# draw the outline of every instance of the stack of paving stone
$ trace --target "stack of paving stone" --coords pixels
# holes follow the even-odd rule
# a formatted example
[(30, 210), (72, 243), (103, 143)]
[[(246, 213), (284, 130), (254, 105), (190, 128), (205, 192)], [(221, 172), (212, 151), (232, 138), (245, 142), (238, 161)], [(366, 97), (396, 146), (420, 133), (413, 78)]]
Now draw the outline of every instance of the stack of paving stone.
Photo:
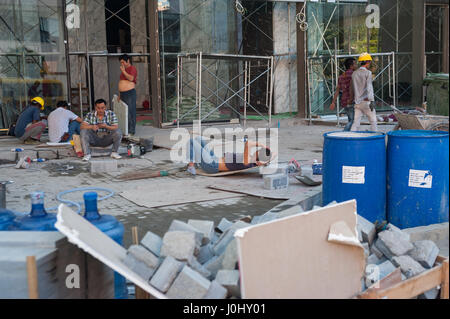
[[(367, 288), (392, 273), (396, 268), (400, 268), (402, 273), (402, 280), (406, 280), (418, 275), (434, 267), (437, 258), (439, 254), (439, 248), (432, 240), (420, 240), (412, 242), (409, 234), (407, 230), (401, 230), (392, 224), (388, 224), (383, 230), (378, 233), (374, 224), (362, 217), (358, 215), (358, 226), (357, 226), (359, 238), (364, 247), (366, 258), (366, 269), (363, 287)], [(417, 297), (420, 299), (436, 299), (439, 294), (439, 287), (436, 287)]]
[(168, 231), (162, 238), (152, 232), (148, 232), (141, 241), (139, 245), (134, 245), (129, 248), (124, 263), (153, 286), (169, 298), (178, 299), (215, 299), (240, 298), (240, 279), (238, 266), (237, 245), (233, 234), (238, 229), (250, 226), (250, 224), (242, 220), (238, 220), (233, 222), (223, 219), (215, 229), (213, 221), (190, 220), (186, 223), (178, 220), (173, 221)]
[[(28, 299), (28, 277), (26, 260), (28, 256), (34, 256), (36, 260), (38, 287), (39, 299), (114, 299), (114, 273), (109, 267), (87, 254), (76, 246), (68, 242), (67, 238), (59, 232), (30, 232), (0, 231), (0, 299)], [(67, 286), (68, 281), (73, 286)]]
[[(197, 106), (193, 111), (192, 109), (196, 106), (196, 101), (195, 97), (183, 97), (180, 107), (180, 117), (182, 117), (181, 122), (191, 122), (194, 120), (198, 120), (199, 115)], [(221, 114), (219, 110), (213, 111), (216, 107), (214, 104), (204, 98), (202, 100), (202, 118), (212, 112), (205, 121), (211, 121), (225, 119), (229, 119), (229, 116)], [(178, 99), (176, 97), (168, 100), (166, 109), (168, 121), (172, 121), (177, 119), (177, 103)], [(187, 114), (187, 115), (183, 117), (183, 115)]]

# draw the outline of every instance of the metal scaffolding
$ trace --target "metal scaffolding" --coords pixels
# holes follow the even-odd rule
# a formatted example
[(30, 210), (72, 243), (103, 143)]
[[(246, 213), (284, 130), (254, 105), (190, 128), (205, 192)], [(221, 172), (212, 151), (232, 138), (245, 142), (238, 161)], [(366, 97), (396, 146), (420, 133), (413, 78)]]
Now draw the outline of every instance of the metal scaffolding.
[[(267, 120), (268, 124), (271, 125), (272, 113), (273, 87), (273, 75), (274, 57), (224, 54), (198, 53), (177, 54), (177, 126), (180, 126), (184, 118), (195, 110), (198, 110), (198, 120), (200, 124), (206, 121), (214, 112), (218, 111), (221, 107), (226, 106), (244, 120), (244, 127), (247, 123), (247, 111), (248, 107)], [(210, 70), (211, 66), (205, 66), (205, 60), (213, 60), (212, 65), (218, 65), (214, 62), (220, 60), (233, 61), (243, 63), (243, 71), (238, 74), (228, 81), (223, 80)], [(250, 95), (252, 84), (265, 75), (267, 82), (266, 103), (267, 115), (263, 115), (257, 108), (250, 103)], [(183, 99), (183, 93), (186, 86), (195, 90), (195, 105), (184, 114), (180, 114), (180, 106)], [(252, 64), (256, 61), (266, 61), (266, 69), (254, 78), (251, 77), (251, 71)], [(216, 98), (216, 105), (206, 115), (202, 114), (202, 102), (211, 100), (212, 98)], [(205, 73), (216, 81), (216, 89), (213, 90), (208, 87), (203, 85), (202, 76)], [(229, 102), (236, 97), (243, 102), (243, 114)], [(195, 75), (193, 75), (189, 72), (185, 66), (186, 62), (196, 62)], [(237, 90), (232, 87), (232, 83), (243, 77), (244, 85)], [(225, 89), (231, 93), (231, 96), (223, 98), (219, 94), (220, 91)], [(195, 88), (190, 87), (189, 83), (195, 80)], [(209, 91), (208, 96), (204, 98), (205, 87)]]

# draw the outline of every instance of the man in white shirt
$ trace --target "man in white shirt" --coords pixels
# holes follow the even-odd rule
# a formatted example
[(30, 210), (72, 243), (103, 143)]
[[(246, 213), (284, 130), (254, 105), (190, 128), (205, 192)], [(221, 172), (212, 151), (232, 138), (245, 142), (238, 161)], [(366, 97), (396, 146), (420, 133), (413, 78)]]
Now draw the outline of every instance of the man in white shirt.
[(80, 124), (82, 123), (82, 119), (68, 109), (68, 103), (64, 101), (60, 101), (57, 105), (57, 109), (49, 114), (48, 119), (49, 139), (51, 143), (56, 143), (69, 142), (74, 134), (80, 135)]
[(375, 107), (375, 103), (372, 74), (369, 68), (370, 68), (372, 62), (372, 58), (369, 53), (364, 53), (358, 58), (361, 65), (359, 69), (353, 72), (352, 77), (352, 82), (354, 95), (355, 111), (354, 123), (350, 131), (359, 131), (361, 119), (363, 114), (367, 116), (370, 122), (372, 131), (377, 132), (377, 120)]

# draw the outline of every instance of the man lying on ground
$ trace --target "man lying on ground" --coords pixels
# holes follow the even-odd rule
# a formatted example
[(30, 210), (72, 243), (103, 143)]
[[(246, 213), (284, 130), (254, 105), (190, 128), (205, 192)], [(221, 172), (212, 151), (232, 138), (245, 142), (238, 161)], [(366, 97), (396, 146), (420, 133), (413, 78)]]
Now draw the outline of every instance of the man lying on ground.
[[(252, 141), (246, 141), (244, 148), (244, 153), (225, 153), (224, 157), (220, 158), (214, 154), (214, 151), (210, 149), (205, 140), (201, 137), (197, 137), (195, 138), (191, 138), (188, 147), (190, 157), (189, 161), (188, 171), (195, 175), (196, 173), (194, 163), (198, 163), (202, 170), (209, 174), (216, 174), (220, 172), (239, 171), (261, 166), (266, 166), (273, 159), (275, 154), (267, 147), (260, 143)], [(249, 149), (254, 147), (260, 147), (261, 149), (256, 151), (252, 156)]]

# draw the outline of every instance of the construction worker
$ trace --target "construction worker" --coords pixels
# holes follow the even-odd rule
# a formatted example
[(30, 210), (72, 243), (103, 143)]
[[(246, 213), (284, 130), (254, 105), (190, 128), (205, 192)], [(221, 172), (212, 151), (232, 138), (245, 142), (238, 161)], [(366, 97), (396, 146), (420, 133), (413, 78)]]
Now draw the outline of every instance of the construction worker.
[(339, 95), (341, 95), (340, 100), (340, 105), (345, 111), (348, 117), (348, 123), (343, 131), (350, 131), (352, 127), (354, 119), (354, 108), (353, 104), (354, 98), (353, 99), (352, 80), (352, 76), (353, 72), (357, 69), (357, 64), (355, 58), (348, 58), (344, 61), (344, 65), (346, 69), (345, 73), (340, 76), (338, 81), (338, 85), (332, 102), (330, 106), (330, 110), (334, 110), (336, 106), (336, 102)]
[(359, 56), (358, 62), (360, 63), (360, 68), (353, 73), (352, 79), (355, 107), (355, 119), (351, 131), (358, 131), (360, 127), (361, 118), (364, 113), (368, 117), (371, 127), (371, 131), (376, 132), (377, 130), (377, 120), (375, 108), (375, 101), (374, 96), (372, 72), (369, 70), (373, 60), (370, 54), (364, 53)]
[(137, 77), (138, 73), (136, 68), (131, 64), (131, 58), (125, 54), (119, 57), (121, 74), (119, 84), (119, 99), (123, 101), (128, 107), (128, 130), (129, 136), (133, 136), (136, 132), (136, 105), (137, 95), (136, 91)]
[(107, 109), (106, 101), (103, 99), (98, 99), (95, 103), (95, 111), (87, 114), (81, 125), (81, 139), (84, 156), (83, 161), (90, 161), (91, 157), (91, 146), (98, 147), (106, 147), (113, 145), (111, 157), (115, 159), (121, 159), (121, 157), (118, 153), (122, 138), (122, 133), (119, 127), (117, 117), (113, 111)]
[(71, 141), (74, 134), (80, 135), (80, 127), (83, 120), (75, 114), (69, 110), (69, 104), (65, 101), (59, 101), (57, 104), (57, 109), (50, 113), (48, 118), (49, 140), (52, 143), (62, 143)]
[(44, 99), (40, 97), (36, 97), (31, 100), (30, 105), (25, 108), (19, 117), (15, 128), (14, 135), (18, 138), (24, 143), (28, 145), (40, 144), (40, 139), (43, 132), (46, 128), (47, 124), (45, 120), (41, 120), (40, 112), (44, 110), (45, 104)]

